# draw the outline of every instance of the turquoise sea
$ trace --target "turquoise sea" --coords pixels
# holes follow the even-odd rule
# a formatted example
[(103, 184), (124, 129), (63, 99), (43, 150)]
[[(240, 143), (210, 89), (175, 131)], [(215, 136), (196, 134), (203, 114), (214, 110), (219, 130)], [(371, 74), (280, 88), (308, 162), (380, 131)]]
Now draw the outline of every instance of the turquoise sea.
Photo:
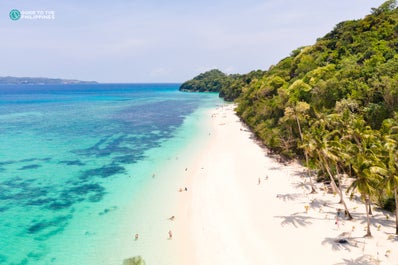
[[(142, 199), (144, 189), (152, 182), (159, 167), (175, 157), (178, 152), (190, 144), (201, 132), (202, 114), (208, 109), (221, 102), (215, 94), (182, 93), (178, 91), (178, 84), (96, 84), (88, 85), (0, 85), (0, 264), (9, 265), (57, 264), (64, 265), (122, 264), (121, 256), (130, 253), (140, 255), (140, 250), (126, 245), (137, 227), (143, 226), (147, 220), (138, 220), (134, 213), (145, 216), (145, 203), (150, 204), (150, 198)], [(127, 226), (131, 231), (124, 231)]]

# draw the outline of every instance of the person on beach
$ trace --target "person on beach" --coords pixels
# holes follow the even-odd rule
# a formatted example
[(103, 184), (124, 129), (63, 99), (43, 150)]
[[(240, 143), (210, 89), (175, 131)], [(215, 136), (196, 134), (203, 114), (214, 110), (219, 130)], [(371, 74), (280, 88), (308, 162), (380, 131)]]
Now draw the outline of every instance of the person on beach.
[(137, 241), (139, 237), (138, 233), (136, 234), (135, 235), (135, 240)]
[(167, 218), (171, 221), (174, 221), (175, 217), (174, 215), (172, 216), (169, 218)]
[(169, 237), (169, 240), (172, 239), (173, 235), (172, 236), (172, 231), (170, 229), (168, 233)]
[(261, 178), (258, 178), (258, 185), (262, 184), (261, 183)]
[(338, 230), (339, 230), (340, 224), (339, 219), (340, 218), (336, 217), (335, 225), (336, 224)]

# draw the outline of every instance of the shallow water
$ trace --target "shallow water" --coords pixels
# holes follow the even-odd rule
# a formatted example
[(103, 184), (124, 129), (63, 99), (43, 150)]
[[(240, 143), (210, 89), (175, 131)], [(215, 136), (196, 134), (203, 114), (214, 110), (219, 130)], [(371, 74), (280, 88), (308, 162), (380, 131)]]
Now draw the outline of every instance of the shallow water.
[[(105, 253), (109, 260), (102, 259), (107, 241), (115, 244), (125, 221), (120, 220), (126, 215), (123, 211), (130, 207), (151, 179), (154, 169), (188, 143), (200, 130), (200, 111), (220, 102), (215, 94), (181, 93), (177, 91), (178, 85), (172, 84), (102, 84), (97, 85), (31, 86), (0, 86), (0, 264), (111, 264), (112, 253)], [(138, 206), (137, 214), (145, 214), (145, 207)]]

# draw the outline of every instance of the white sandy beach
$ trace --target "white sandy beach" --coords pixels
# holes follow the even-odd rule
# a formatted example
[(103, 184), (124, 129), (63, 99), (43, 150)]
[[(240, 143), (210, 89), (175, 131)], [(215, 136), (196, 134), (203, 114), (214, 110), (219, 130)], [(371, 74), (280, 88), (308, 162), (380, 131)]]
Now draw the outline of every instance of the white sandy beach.
[[(304, 168), (296, 163), (281, 165), (253, 140), (252, 135), (242, 124), (234, 113), (232, 105), (227, 105), (212, 112), (212, 129), (208, 136), (210, 141), (202, 148), (202, 152), (193, 154), (195, 162), (186, 166), (185, 177), (179, 186), (187, 187), (188, 191), (178, 192), (178, 208), (175, 212), (175, 219), (170, 226), (173, 231), (173, 245), (180, 260), (174, 264), (184, 265), (237, 264), (241, 265), (278, 264), (284, 265), (297, 264), (398, 264), (398, 241), (395, 236), (395, 222), (392, 213), (388, 221), (383, 212), (375, 210), (372, 220), (372, 238), (363, 238), (365, 223), (364, 205), (357, 201), (346, 201), (356, 220), (346, 222), (342, 217), (336, 225), (336, 210), (343, 207), (338, 202), (338, 197), (319, 190), (317, 194), (309, 194), (308, 180), (301, 176)], [(343, 237), (349, 243), (343, 244), (334, 242)], [(307, 214), (305, 209), (306, 205), (310, 206)]]

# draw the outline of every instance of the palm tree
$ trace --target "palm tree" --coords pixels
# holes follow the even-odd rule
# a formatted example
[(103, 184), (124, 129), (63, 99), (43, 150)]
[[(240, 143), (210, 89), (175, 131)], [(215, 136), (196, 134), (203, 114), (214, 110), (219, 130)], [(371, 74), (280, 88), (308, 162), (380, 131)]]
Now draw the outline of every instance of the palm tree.
[(389, 119), (384, 121), (383, 126), (386, 133), (384, 136), (384, 146), (383, 146), (386, 151), (385, 162), (385, 166), (384, 170), (380, 170), (377, 172), (385, 177), (385, 188), (388, 194), (392, 194), (395, 198), (395, 202), (396, 210), (395, 208), (396, 220), (396, 235), (398, 235), (398, 128), (397, 121), (393, 119)]
[(341, 154), (343, 150), (339, 147), (338, 142), (339, 134), (338, 130), (333, 130), (329, 131), (327, 127), (328, 127), (330, 121), (327, 116), (325, 117), (318, 117), (318, 120), (311, 125), (310, 129), (310, 133), (305, 135), (304, 139), (308, 142), (308, 149), (314, 158), (316, 158), (319, 164), (320, 168), (323, 168), (327, 173), (331, 181), (333, 189), (339, 194), (340, 200), (344, 207), (349, 220), (353, 219), (351, 215), (345, 202), (342, 190), (337, 185), (335, 181), (332, 169), (337, 169), (337, 165), (341, 162), (342, 157)]
[(340, 176), (338, 172), (338, 164), (340, 159), (338, 155), (334, 154), (332, 150), (330, 149), (328, 150), (329, 147), (326, 145), (323, 147), (325, 148), (318, 151), (318, 155), (323, 166), (328, 174), (331, 181), (336, 190), (336, 191), (339, 195), (340, 201), (339, 203), (342, 203), (344, 207), (348, 220), (352, 220), (353, 218), (349, 211), (343, 195), (341, 184), (341, 177), (339, 180), (339, 186), (337, 186), (336, 182), (335, 182), (333, 174), (332, 175), (331, 165), (334, 165), (335, 170), (337, 171), (337, 175)]
[(398, 235), (398, 158), (397, 143), (395, 140), (393, 145), (386, 143), (386, 147), (388, 151), (388, 156), (386, 165), (387, 167), (387, 171), (385, 175), (386, 176), (385, 181), (385, 185), (387, 193), (391, 194), (392, 193), (395, 198), (395, 203), (396, 207), (395, 211), (396, 217), (396, 235)]
[(365, 203), (367, 226), (367, 232), (365, 236), (369, 237), (371, 236), (370, 225), (371, 203), (371, 196), (376, 193), (378, 187), (381, 179), (380, 175), (376, 173), (377, 169), (382, 169), (383, 165), (378, 156), (380, 152), (381, 148), (380, 138), (377, 136), (376, 132), (371, 130), (369, 127), (360, 135), (360, 145), (354, 143), (351, 150), (353, 153), (352, 159), (350, 162), (356, 178), (349, 188), (353, 193), (356, 189), (360, 192)]
[(300, 120), (302, 119), (306, 119), (307, 118), (307, 114), (306, 114), (310, 108), (310, 106), (308, 103), (299, 101), (294, 107), (287, 107), (285, 110), (285, 118), (290, 119), (294, 118), (297, 124), (297, 126), (299, 133), (300, 139), (302, 144), (299, 146), (303, 149), (306, 162), (307, 173), (310, 181), (311, 191), (311, 193), (316, 193), (316, 190), (314, 185), (313, 182), (309, 165), (308, 149), (308, 145), (304, 144), (303, 132), (302, 131)]

